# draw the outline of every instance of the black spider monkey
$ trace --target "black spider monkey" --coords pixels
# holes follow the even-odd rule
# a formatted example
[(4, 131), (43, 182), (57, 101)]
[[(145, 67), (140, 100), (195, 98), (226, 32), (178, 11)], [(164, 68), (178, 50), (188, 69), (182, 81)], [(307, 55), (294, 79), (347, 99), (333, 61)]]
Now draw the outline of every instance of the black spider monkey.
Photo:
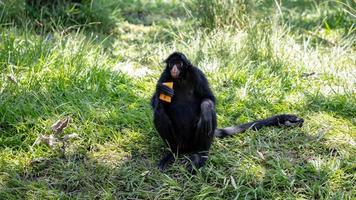
[[(199, 168), (205, 165), (208, 158), (208, 153), (214, 137), (223, 137), (243, 132), (249, 129), (257, 130), (265, 126), (277, 126), (281, 125), (292, 126), (302, 125), (304, 120), (294, 115), (282, 114), (284, 115), (276, 115), (263, 120), (259, 120), (237, 126), (234, 126), (221, 129), (217, 129), (217, 121), (215, 109), (215, 104), (216, 100), (209, 86), (208, 81), (202, 71), (191, 64), (191, 63), (183, 53), (177, 52), (173, 52), (165, 61), (166, 67), (158, 81), (155, 92), (151, 100), (151, 104), (154, 114), (154, 125), (161, 137), (168, 145), (171, 151), (167, 152), (157, 165), (160, 170), (164, 170), (168, 165), (174, 161), (174, 154), (187, 154), (191, 162), (187, 167), (190, 172), (194, 172), (194, 168)], [(158, 96), (162, 93), (172, 98), (170, 103), (160, 100)], [(165, 82), (173, 82), (173, 89), (163, 84)]]

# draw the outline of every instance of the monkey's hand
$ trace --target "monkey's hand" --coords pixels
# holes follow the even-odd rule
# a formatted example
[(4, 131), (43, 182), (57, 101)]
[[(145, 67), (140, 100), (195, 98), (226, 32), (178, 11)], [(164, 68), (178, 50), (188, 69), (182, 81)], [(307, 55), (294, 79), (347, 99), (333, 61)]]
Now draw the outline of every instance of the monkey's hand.
[(157, 91), (160, 93), (162, 93), (168, 96), (172, 97), (174, 94), (174, 90), (171, 88), (167, 86), (162, 83), (159, 83), (157, 86)]
[(201, 115), (197, 125), (199, 130), (209, 135), (213, 133), (213, 116), (215, 111), (214, 106), (214, 104), (209, 100), (207, 101), (203, 101), (203, 103), (201, 105)]

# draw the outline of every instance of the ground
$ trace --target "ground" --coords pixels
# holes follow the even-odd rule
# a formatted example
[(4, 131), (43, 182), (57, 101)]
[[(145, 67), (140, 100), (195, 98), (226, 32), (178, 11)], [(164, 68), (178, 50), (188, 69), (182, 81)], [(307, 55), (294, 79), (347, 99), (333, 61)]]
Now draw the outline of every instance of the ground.
[[(146, 0), (112, 1), (107, 0), (81, 1), (59, 0), (52, 2), (41, 0), (43, 6), (26, 4), (24, 0), (0, 1), (0, 162), (0, 199), (251, 199), (356, 199), (356, 163), (355, 30), (355, 2), (351, 0), (329, 1), (296, 0), (292, 1), (242, 1), (202, 1)], [(251, 131), (221, 140), (215, 140), (206, 166), (192, 177), (178, 161), (163, 174), (155, 168), (166, 147), (154, 129), (149, 101), (160, 73), (164, 67), (162, 61), (175, 50), (183, 52), (206, 74), (217, 99), (218, 125), (223, 127), (246, 122), (280, 113), (293, 113), (306, 119), (302, 128), (265, 128), (257, 132)], [(65, 150), (57, 146), (50, 147), (44, 142), (38, 142), (39, 135), (61, 137), (75, 132), (79, 137), (70, 139)], [(62, 133), (53, 133), (51, 125), (68, 116), (71, 120)]]

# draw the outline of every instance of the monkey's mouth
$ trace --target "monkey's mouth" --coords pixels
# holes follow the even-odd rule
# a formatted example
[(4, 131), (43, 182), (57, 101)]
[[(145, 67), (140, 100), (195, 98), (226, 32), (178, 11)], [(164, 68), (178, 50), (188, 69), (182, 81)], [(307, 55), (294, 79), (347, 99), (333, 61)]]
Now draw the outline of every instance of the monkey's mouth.
[(178, 78), (180, 73), (178, 72), (171, 72), (172, 79), (173, 78)]

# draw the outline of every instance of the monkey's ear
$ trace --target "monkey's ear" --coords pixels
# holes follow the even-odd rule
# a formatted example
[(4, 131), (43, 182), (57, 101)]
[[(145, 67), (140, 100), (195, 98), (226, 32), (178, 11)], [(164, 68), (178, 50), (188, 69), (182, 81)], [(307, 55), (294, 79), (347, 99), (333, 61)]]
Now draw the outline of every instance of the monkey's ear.
[(183, 53), (179, 53), (180, 56), (185, 66), (190, 67), (193, 65), (191, 63), (188, 59)]
[(163, 59), (163, 63), (168, 64), (169, 60), (171, 60), (172, 56), (171, 55), (168, 57), (164, 60)]
[(165, 64), (169, 64), (168, 63), (173, 57), (177, 56), (177, 52), (175, 52), (171, 54), (163, 61)]
[(162, 61), (162, 63), (167, 64), (168, 64), (168, 60), (169, 60), (167, 57), (166, 59)]

